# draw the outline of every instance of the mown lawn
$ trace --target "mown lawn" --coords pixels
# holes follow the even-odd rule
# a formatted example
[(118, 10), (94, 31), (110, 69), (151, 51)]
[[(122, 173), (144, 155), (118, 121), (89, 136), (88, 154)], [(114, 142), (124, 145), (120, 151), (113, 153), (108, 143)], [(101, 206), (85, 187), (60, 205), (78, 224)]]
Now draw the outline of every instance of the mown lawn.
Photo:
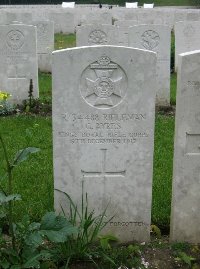
[[(16, 169), (14, 174), (15, 178), (14, 191), (22, 195), (23, 200), (16, 203), (15, 215), (20, 219), (25, 213), (29, 213), (34, 220), (38, 220), (42, 215), (45, 212), (53, 209), (53, 184), (52, 139), (52, 130), (51, 117), (45, 117), (33, 115), (18, 115), (14, 116), (0, 117), (0, 131), (3, 135), (5, 141), (7, 145), (9, 155), (12, 159), (16, 152), (24, 147), (31, 146), (38, 147), (42, 150), (36, 154), (31, 156), (31, 158)], [(152, 217), (152, 223), (156, 224), (161, 227), (168, 227), (169, 223), (171, 202), (172, 163), (173, 157), (174, 115), (162, 115), (160, 113), (156, 115), (155, 130), (155, 142), (154, 163), (153, 186)], [(51, 99), (51, 74), (39, 73), (40, 96), (41, 100)], [(175, 105), (176, 83), (176, 75), (173, 74), (171, 78), (171, 103)], [(75, 38), (71, 35), (67, 37), (65, 35), (62, 39), (66, 42), (62, 45), (68, 48), (68, 43), (75, 42)], [(4, 164), (1, 145), (0, 148), (0, 175), (4, 174)], [(59, 38), (55, 41), (59, 45)]]

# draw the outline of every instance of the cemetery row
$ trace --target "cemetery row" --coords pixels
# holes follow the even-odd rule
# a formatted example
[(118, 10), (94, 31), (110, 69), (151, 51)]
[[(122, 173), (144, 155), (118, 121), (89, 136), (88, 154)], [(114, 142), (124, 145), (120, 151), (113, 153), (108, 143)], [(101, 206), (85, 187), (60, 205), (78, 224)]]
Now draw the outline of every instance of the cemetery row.
[(30, 21), (37, 21), (42, 19), (54, 21), (55, 25), (55, 32), (71, 33), (75, 32), (77, 26), (80, 25), (94, 23), (108, 24), (112, 25), (114, 21), (119, 20), (133, 20), (137, 22), (137, 24), (156, 24), (167, 25), (172, 29), (177, 21), (196, 21), (200, 20), (200, 10), (198, 9), (163, 8), (145, 9), (129, 9), (118, 7), (113, 7), (113, 9), (109, 10), (105, 8), (100, 9), (96, 8), (93, 9), (88, 7), (77, 7), (72, 9), (68, 8), (63, 8), (58, 5), (53, 6), (49, 5), (43, 6), (29, 6), (27, 5), (23, 7), (19, 6), (14, 6), (11, 5), (7, 6), (1, 6), (0, 11), (0, 24), (9, 23), (14, 20), (21, 21), (24, 23), (30, 23)]
[[(12, 95), (13, 102), (18, 103), (27, 98), (30, 81), (32, 78), (34, 87), (34, 97), (39, 97), (38, 82), (38, 68), (42, 71), (47, 72), (51, 72), (52, 68), (52, 56), (51, 54), (54, 49), (54, 23), (50, 21), (36, 21), (32, 22), (36, 27), (17, 23), (1, 26), (2, 45), (1, 45), (3, 53), (0, 68), (2, 70), (1, 75), (2, 90), (8, 92)], [(160, 106), (170, 105), (170, 63), (171, 41), (171, 30), (169, 26), (163, 25), (137, 25), (135, 21), (128, 20), (126, 21), (116, 21), (115, 25), (97, 24), (89, 24), (77, 27), (76, 34), (76, 43), (77, 47), (83, 46), (100, 45), (115, 45), (133, 47), (152, 51), (157, 53), (156, 86), (156, 104)], [(199, 30), (200, 22), (178, 22), (175, 27), (176, 57), (176, 70), (177, 68), (177, 55), (181, 53), (198, 49), (200, 45)]]
[[(165, 76), (169, 82), (170, 30), (169, 26), (147, 25), (137, 25), (128, 29), (128, 41), (130, 45), (138, 48), (119, 46), (95, 46), (90, 48), (88, 43), (83, 47), (54, 52), (52, 57), (53, 95), (54, 170), (55, 186), (55, 207), (57, 211), (68, 208), (63, 203), (65, 199), (60, 191), (69, 193), (75, 202), (79, 205), (82, 188), (86, 191), (96, 213), (101, 213), (109, 203), (107, 214), (115, 216), (106, 226), (105, 232), (112, 232), (124, 242), (132, 240), (143, 241), (148, 241), (150, 236), (153, 162), (154, 126), (156, 95), (158, 100)], [(199, 127), (199, 87), (200, 51), (181, 54), (178, 58), (178, 85), (174, 169), (173, 194), (171, 225), (171, 240), (199, 243), (200, 225), (199, 204), (200, 200), (199, 169), (200, 144)], [(19, 92), (22, 91), (21, 99), (25, 99), (31, 78), (33, 81), (35, 97), (38, 97), (37, 57), (37, 27), (20, 24), (0, 25), (1, 45), (1, 81), (3, 89), (8, 92), (12, 89), (13, 96), (19, 96)], [(89, 37), (86, 41), (107, 39), (104, 34), (105, 30), (89, 28)], [(123, 36), (123, 27), (118, 36)], [(45, 30), (41, 25), (38, 29)], [(192, 227), (188, 229), (192, 220)]]

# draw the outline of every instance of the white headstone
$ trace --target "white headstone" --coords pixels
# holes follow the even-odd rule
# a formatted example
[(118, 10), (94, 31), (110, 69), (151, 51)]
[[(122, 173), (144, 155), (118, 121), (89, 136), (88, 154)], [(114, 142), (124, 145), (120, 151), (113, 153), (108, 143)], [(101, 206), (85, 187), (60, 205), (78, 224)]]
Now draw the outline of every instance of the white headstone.
[(174, 162), (173, 183), (171, 217), (171, 240), (174, 241), (183, 242), (200, 243), (200, 108), (200, 51), (193, 51), (195, 52), (181, 54), (179, 57), (178, 70), (178, 83), (176, 105), (176, 119), (174, 153)]
[(75, 6), (75, 2), (62, 2), (62, 8), (74, 8)]
[(126, 2), (125, 4), (126, 8), (138, 8), (138, 2), (134, 2), (132, 3), (130, 2)]
[(80, 25), (89, 24), (107, 24), (112, 25), (112, 15), (109, 11), (105, 11), (100, 9), (100, 10), (93, 11), (87, 12), (85, 14), (83, 13), (79, 15), (80, 17)]
[[(152, 181), (154, 133), (155, 87), (156, 55), (151, 52), (132, 48), (109, 46), (91, 46), (58, 51), (53, 53), (53, 120), (54, 152), (54, 167), (55, 189), (68, 193), (79, 207), (81, 202), (82, 182), (84, 190), (88, 195), (88, 199), (90, 206), (89, 210), (94, 209), (95, 214), (100, 215), (109, 203), (106, 215), (114, 218), (109, 222), (104, 230), (105, 233), (113, 233), (124, 242), (135, 240), (142, 241), (148, 241), (150, 236)], [(69, 211), (65, 196), (60, 191), (55, 191), (55, 208), (57, 212), (61, 211), (61, 204), (65, 211)]]
[(118, 20), (116, 21), (115, 21), (114, 25), (117, 26), (123, 27), (127, 29), (129, 28), (127, 27), (133, 26), (138, 24), (137, 20)]
[(28, 98), (28, 92), (31, 78), (33, 82), (33, 94), (35, 98), (39, 97), (38, 84), (38, 70), (36, 48), (36, 27), (19, 24), (20, 25), (15, 24), (11, 25), (0, 25), (0, 49), (1, 53), (0, 58), (0, 74), (1, 90), (9, 93), (12, 95), (11, 100), (15, 103), (21, 103), (21, 101)]
[(38, 67), (40, 70), (41, 71), (47, 72), (51, 72), (51, 70), (52, 62), (51, 64), (52, 58), (52, 52), (54, 49), (54, 23), (49, 21), (38, 21), (33, 23), (37, 28), (37, 47), (38, 63)]
[(57, 33), (62, 33), (67, 34), (76, 32), (75, 31), (75, 16), (73, 12), (68, 12), (64, 11), (58, 12), (60, 11), (57, 11), (53, 12), (49, 12), (49, 20), (54, 22), (54, 32)]
[(92, 25), (88, 25), (78, 26), (76, 29), (76, 46), (82, 46), (101, 45), (115, 45), (117, 41), (118, 33), (118, 32), (115, 26), (111, 25), (94, 24)]
[(150, 4), (145, 4), (144, 2), (143, 7), (146, 8), (153, 8), (154, 7), (154, 3)]
[(17, 11), (19, 12), (15, 11), (17, 12), (6, 12), (7, 20), (7, 24), (9, 24), (15, 21), (21, 22), (21, 23), (29, 25), (32, 25), (32, 16), (31, 12), (25, 12), (19, 11), (21, 12)]
[(190, 22), (184, 21), (186, 22), (179, 22), (175, 24), (175, 66), (177, 71), (178, 61), (178, 55), (182, 53), (188, 52), (200, 49), (200, 30), (199, 32), (200, 26), (200, 21), (194, 22), (195, 21)]
[(170, 58), (171, 36), (171, 30), (168, 26), (160, 25), (137, 25), (139, 26), (129, 27), (129, 46), (137, 48), (146, 49), (157, 53), (157, 82), (156, 103), (161, 106), (170, 105)]
[(114, 25), (115, 25), (118, 31), (118, 37), (116, 45), (124, 46), (128, 46), (128, 39), (129, 27), (132, 26), (136, 25), (138, 24), (136, 20), (117, 20), (119, 21), (115, 21)]

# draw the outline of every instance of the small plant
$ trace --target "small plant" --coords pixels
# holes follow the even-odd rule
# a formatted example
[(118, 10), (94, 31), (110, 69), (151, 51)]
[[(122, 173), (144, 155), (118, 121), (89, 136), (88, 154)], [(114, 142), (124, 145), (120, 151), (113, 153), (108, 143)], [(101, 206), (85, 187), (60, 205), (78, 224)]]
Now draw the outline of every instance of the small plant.
[(12, 114), (15, 110), (14, 104), (13, 106), (8, 100), (11, 95), (8, 93), (0, 91), (0, 115), (7, 115)]
[(5, 170), (5, 175), (0, 178), (1, 182), (7, 180), (6, 188), (0, 183), (0, 197), (1, 213), (0, 217), (8, 219), (8, 234), (3, 233), (3, 229), (0, 229), (0, 268), (6, 269), (11, 268), (19, 269), (24, 268), (40, 268), (41, 264), (47, 264), (47, 268), (51, 268), (50, 263), (53, 263), (49, 260), (53, 255), (51, 251), (54, 243), (59, 243), (67, 241), (68, 237), (77, 232), (77, 230), (64, 216), (56, 216), (54, 212), (49, 212), (45, 214), (41, 220), (42, 223), (30, 222), (29, 216), (24, 216), (21, 222), (14, 222), (13, 209), (15, 201), (21, 200), (21, 196), (18, 194), (13, 194), (13, 169), (29, 158), (30, 154), (38, 152), (40, 149), (32, 147), (28, 147), (21, 150), (17, 153), (12, 161), (9, 161), (7, 149), (1, 134), (0, 135), (0, 144), (3, 150), (6, 165)]
[(196, 260), (196, 258), (190, 256), (184, 252), (180, 251), (178, 252), (177, 253), (177, 258), (176, 256), (175, 261), (181, 262), (188, 265), (191, 269), (192, 267), (192, 266)]
[(82, 190), (81, 205), (81, 209), (79, 212), (78, 208), (67, 193), (62, 192), (66, 197), (69, 202), (70, 211), (67, 217), (72, 225), (78, 227), (78, 233), (70, 236), (66, 242), (60, 244), (59, 250), (60, 260), (64, 262), (65, 268), (69, 268), (69, 265), (74, 263), (78, 261), (87, 262), (93, 262), (97, 267), (97, 262), (102, 258), (107, 260), (110, 263), (114, 265), (114, 261), (107, 255), (105, 250), (110, 247), (109, 241), (117, 241), (116, 237), (110, 235), (100, 237), (100, 233), (102, 230), (113, 217), (107, 220), (106, 219), (106, 214), (107, 206), (100, 216), (95, 216), (94, 209), (89, 213), (88, 197), (86, 193), (84, 198), (83, 191)]

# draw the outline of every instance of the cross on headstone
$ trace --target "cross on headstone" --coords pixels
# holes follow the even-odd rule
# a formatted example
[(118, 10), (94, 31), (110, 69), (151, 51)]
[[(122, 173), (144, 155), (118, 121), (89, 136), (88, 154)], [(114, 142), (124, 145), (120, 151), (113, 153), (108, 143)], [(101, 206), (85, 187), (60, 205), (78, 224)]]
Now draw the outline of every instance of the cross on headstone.
[(25, 76), (20, 76), (18, 72), (18, 68), (15, 64), (14, 69), (15, 71), (13, 76), (9, 76), (8, 79), (15, 82), (15, 84), (16, 90), (20, 90), (20, 84), (17, 82), (19, 82), (23, 81), (21, 82), (27, 81), (27, 77)]
[(124, 177), (126, 173), (126, 170), (118, 171), (106, 171), (106, 157), (107, 149), (101, 149), (102, 155), (102, 163), (101, 171), (87, 171), (81, 170), (83, 177), (100, 177), (105, 179), (105, 178), (109, 176), (110, 177)]

